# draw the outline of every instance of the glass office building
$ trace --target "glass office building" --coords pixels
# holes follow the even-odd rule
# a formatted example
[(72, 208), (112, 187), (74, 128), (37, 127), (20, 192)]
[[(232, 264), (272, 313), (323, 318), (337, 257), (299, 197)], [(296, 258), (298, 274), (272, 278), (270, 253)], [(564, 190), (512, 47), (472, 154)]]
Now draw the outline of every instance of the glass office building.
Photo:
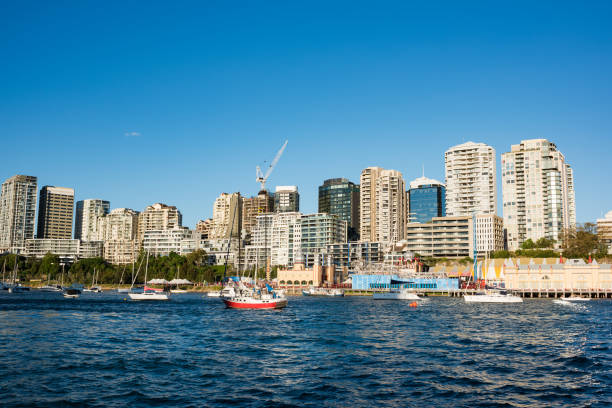
[(411, 182), (408, 194), (409, 211), (408, 212), (408, 221), (411, 222), (425, 223), (430, 221), (434, 217), (441, 217), (446, 216), (445, 197), (446, 190), (444, 184), (432, 179), (421, 177)]
[(338, 218), (347, 222), (348, 226), (348, 239), (351, 241), (358, 240), (359, 222), (359, 186), (344, 178), (329, 179), (324, 181), (323, 185), (319, 186), (318, 209), (318, 213), (325, 213), (338, 216)]

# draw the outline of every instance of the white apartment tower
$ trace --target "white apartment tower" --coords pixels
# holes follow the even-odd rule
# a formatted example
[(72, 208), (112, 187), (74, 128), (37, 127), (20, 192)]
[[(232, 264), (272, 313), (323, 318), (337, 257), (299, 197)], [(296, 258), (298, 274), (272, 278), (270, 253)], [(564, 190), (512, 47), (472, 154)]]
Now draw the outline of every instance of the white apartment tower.
[(97, 218), (98, 222), (96, 236), (96, 240), (100, 241), (104, 241), (104, 258), (108, 261), (115, 264), (130, 263), (137, 257), (140, 245), (138, 238), (139, 213), (131, 209), (123, 208), (118, 208), (113, 210), (108, 214)]
[(543, 237), (558, 241), (564, 228), (574, 228), (576, 224), (575, 197), (574, 192), (573, 171), (555, 144), (545, 139), (531, 139), (512, 146), (510, 152), (503, 153), (501, 158), (503, 207), (504, 226), (507, 230), (508, 250), (516, 250), (527, 239), (536, 240)]
[(222, 193), (215, 201), (213, 209), (213, 213), (212, 224), (209, 235), (210, 239), (227, 239), (231, 237), (239, 237), (240, 229), (242, 210), (242, 200), (239, 192), (230, 194), (226, 193)]
[(21, 252), (25, 247), (25, 240), (34, 238), (34, 229), (37, 195), (37, 178), (33, 176), (17, 175), (6, 180), (1, 186), (0, 201), (0, 251), (5, 250), (13, 252)]
[(494, 148), (483, 143), (468, 142), (449, 148), (445, 153), (446, 203), (446, 216), (471, 216), (475, 214), (496, 214), (497, 198), (496, 175), (496, 158)]
[(74, 236), (75, 239), (80, 239), (84, 241), (93, 241), (97, 239), (98, 218), (108, 214), (110, 209), (110, 203), (111, 202), (99, 199), (84, 199), (86, 200), (81, 200), (76, 203), (75, 229)]
[(395, 170), (382, 170), (376, 180), (376, 214), (375, 218), (376, 222), (376, 241), (386, 244), (395, 243), (405, 238), (406, 208), (406, 188), (404, 180), (401, 173)]

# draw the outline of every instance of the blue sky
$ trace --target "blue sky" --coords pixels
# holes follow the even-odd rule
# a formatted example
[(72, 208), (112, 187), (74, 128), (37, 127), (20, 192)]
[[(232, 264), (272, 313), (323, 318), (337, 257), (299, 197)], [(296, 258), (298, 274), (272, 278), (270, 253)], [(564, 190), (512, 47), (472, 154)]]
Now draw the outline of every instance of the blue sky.
[[(522, 139), (546, 138), (556, 143), (574, 169), (578, 222), (590, 221), (611, 210), (612, 138), (612, 2), (592, 2), (264, 2), (23, 2), (4, 2), (0, 16), (0, 132), (3, 150), (0, 179), (20, 173), (39, 176), (39, 184), (74, 187), (77, 199), (100, 198), (111, 200), (111, 208), (128, 207), (140, 210), (156, 201), (178, 206), (187, 226), (212, 215), (212, 202), (222, 191), (256, 195), (255, 166), (271, 160), (286, 138), (290, 142), (268, 185), (298, 185), (304, 213), (317, 210), (317, 188), (326, 178), (345, 177), (357, 182), (362, 168), (373, 165), (400, 170), (407, 181), (419, 177), (424, 163), (427, 176), (443, 180), (443, 153), (448, 147), (469, 140), (488, 143), (500, 154)], [(497, 205), (501, 216), (501, 189)]]

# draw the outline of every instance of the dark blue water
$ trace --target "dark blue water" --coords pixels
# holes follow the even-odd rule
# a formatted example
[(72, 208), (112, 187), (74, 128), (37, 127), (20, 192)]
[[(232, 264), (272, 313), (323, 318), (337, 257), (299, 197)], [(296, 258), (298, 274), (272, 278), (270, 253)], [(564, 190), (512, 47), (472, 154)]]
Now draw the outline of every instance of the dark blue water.
[(220, 301), (193, 294), (175, 296), (167, 303), (142, 303), (125, 301), (120, 294), (85, 294), (78, 300), (70, 300), (53, 293), (9, 294), (0, 292), (0, 404), (4, 406), (241, 406), (454, 406), (612, 406), (612, 301), (594, 301), (578, 306), (557, 305), (548, 300), (527, 300), (523, 305), (475, 305), (451, 298), (430, 299), (414, 310), (406, 302), (374, 301), (369, 298), (290, 298), (289, 307), (280, 311), (226, 310)]

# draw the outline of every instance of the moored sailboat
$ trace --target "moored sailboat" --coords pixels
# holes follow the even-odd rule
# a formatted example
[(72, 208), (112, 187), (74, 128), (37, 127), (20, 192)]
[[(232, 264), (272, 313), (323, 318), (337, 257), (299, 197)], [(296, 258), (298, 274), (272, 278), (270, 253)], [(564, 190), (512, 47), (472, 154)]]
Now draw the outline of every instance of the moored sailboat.
[(148, 258), (149, 254), (147, 251), (147, 257), (145, 271), (145, 278), (144, 283), (145, 281), (144, 291), (141, 293), (127, 293), (131, 300), (156, 300), (160, 301), (169, 300), (169, 296), (160, 289), (151, 288), (146, 286), (148, 270)]

